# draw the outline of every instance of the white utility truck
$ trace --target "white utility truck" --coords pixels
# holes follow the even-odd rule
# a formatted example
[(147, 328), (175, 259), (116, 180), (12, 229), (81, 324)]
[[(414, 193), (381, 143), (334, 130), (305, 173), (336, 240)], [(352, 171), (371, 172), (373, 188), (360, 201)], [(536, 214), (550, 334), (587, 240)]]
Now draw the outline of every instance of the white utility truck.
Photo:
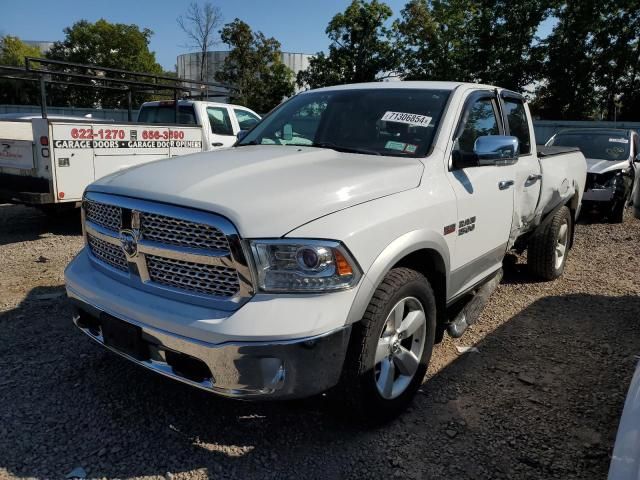
[(83, 223), (86, 246), (65, 270), (67, 294), (77, 306), (76, 325), (94, 340), (146, 368), (203, 389), (231, 397), (276, 399), (308, 396), (331, 389), (331, 394), (370, 419), (393, 415), (406, 406), (422, 382), (434, 346), (446, 332), (457, 338), (475, 320), (501, 276), (503, 256), (511, 250), (527, 250), (532, 273), (547, 281), (563, 274), (586, 181), (586, 159), (576, 148), (536, 147), (528, 106), (519, 94), (486, 85), (443, 82), (391, 82), (340, 86), (301, 93), (281, 105), (230, 149), (158, 161), (102, 178), (88, 187), (83, 200)]
[(52, 116), (46, 119), (29, 116), (22, 118), (0, 119), (0, 200), (37, 206), (47, 210), (75, 206), (87, 185), (102, 176), (136, 165), (159, 159), (233, 146), (240, 130), (248, 130), (261, 120), (256, 113), (242, 106), (201, 101), (180, 100), (177, 112), (173, 101), (147, 102), (141, 106), (137, 123), (117, 123), (92, 119), (65, 118)]

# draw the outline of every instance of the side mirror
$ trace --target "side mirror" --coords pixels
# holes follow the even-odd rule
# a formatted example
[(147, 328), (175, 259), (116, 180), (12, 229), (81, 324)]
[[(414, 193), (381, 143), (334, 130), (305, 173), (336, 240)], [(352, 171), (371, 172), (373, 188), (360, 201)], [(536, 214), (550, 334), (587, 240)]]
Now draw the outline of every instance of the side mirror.
[(486, 136), (481, 136), (476, 139), (473, 152), (466, 152), (458, 150), (454, 150), (452, 157), (453, 165), (454, 169), (459, 169), (479, 166), (500, 165), (510, 165), (517, 161), (519, 153), (519, 142), (517, 138), (513, 136), (491, 135)]
[(637, 163), (640, 163), (640, 153), (638, 153), (634, 159), (633, 161)]
[(243, 139), (247, 134), (250, 131), (248, 130), (240, 130), (237, 134), (237, 140), (239, 141)]

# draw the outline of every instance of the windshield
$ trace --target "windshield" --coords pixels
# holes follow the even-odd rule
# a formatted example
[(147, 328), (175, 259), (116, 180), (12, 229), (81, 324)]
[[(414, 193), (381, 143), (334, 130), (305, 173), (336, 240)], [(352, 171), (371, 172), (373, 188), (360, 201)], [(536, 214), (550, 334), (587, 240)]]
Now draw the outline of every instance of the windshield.
[(578, 147), (582, 152), (586, 158), (597, 159), (602, 159), (612, 161), (626, 160), (629, 156), (629, 140), (626, 134), (618, 132), (591, 132), (570, 132), (558, 134), (550, 143), (550, 145), (559, 146), (567, 146)]
[(282, 105), (259, 124), (240, 141), (237, 145), (284, 145), (311, 146), (372, 155), (425, 156), (430, 149), (450, 91), (444, 90), (377, 88), (373, 89), (351, 89), (311, 92), (298, 95)]

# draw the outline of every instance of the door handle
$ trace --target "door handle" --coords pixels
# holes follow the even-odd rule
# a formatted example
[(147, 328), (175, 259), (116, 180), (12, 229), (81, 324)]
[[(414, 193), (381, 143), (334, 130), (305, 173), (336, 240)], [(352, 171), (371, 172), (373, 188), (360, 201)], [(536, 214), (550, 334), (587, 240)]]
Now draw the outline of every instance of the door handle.
[(211, 145), (214, 147), (219, 147), (223, 146), (223, 143), (219, 142), (213, 142)]
[(530, 185), (542, 179), (542, 175), (540, 174), (532, 174), (527, 177), (526, 185)]
[(505, 190), (509, 188), (514, 185), (514, 181), (512, 180), (503, 180), (498, 183), (498, 186), (500, 190)]

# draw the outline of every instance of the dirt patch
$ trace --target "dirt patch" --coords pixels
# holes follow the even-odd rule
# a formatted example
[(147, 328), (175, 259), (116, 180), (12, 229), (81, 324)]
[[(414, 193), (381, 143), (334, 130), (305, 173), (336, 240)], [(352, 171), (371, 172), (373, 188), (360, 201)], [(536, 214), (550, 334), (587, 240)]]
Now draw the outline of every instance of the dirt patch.
[[(628, 217), (623, 225), (579, 224), (564, 277), (554, 282), (538, 283), (527, 274), (521, 258), (507, 268), (502, 284), (492, 298), (479, 323), (457, 341), (447, 339), (437, 347), (425, 382), (410, 411), (385, 427), (365, 430), (346, 424), (328, 409), (322, 397), (298, 402), (252, 404), (221, 399), (149, 373), (96, 346), (72, 326), (63, 287), (63, 269), (83, 245), (77, 219), (50, 221), (34, 209), (4, 205), (0, 207), (0, 384), (0, 478), (60, 478), (79, 466), (92, 478), (349, 478), (392, 477), (422, 479), (586, 479), (605, 478), (622, 405), (640, 348), (640, 255), (640, 221)], [(473, 346), (479, 351), (459, 354), (455, 346)]]

